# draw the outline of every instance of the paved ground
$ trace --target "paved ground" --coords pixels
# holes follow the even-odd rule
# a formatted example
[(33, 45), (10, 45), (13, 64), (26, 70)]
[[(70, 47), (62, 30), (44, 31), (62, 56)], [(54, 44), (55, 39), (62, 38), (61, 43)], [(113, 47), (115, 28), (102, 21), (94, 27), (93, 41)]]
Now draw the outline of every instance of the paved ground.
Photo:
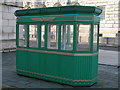
[[(118, 66), (118, 51), (114, 51), (104, 50), (100, 50), (99, 53), (99, 64), (104, 64), (109, 65)], [(119, 53), (120, 53), (120, 52), (119, 51)]]
[(115, 51), (120, 51), (120, 47), (116, 48), (118, 47), (108, 46), (100, 46), (101, 51), (102, 50)]
[(109, 46), (107, 47), (100, 47), (99, 56), (99, 64), (103, 64), (116, 66), (120, 66), (120, 62), (117, 61), (120, 59), (118, 56), (120, 55), (120, 47), (118, 48), (113, 47)]
[[(12, 52), (8, 53), (3, 53), (3, 78), (2, 76), (3, 80), (3, 86), (4, 88), (7, 87), (25, 88), (74, 88), (74, 87), (66, 85), (58, 84), (59, 83), (50, 82), (38, 79), (31, 78), (17, 75), (15, 69), (15, 52)], [(116, 66), (100, 65), (99, 64), (99, 69), (98, 80), (97, 84), (94, 85), (89, 88), (118, 88), (118, 68)], [(102, 57), (102, 55), (105, 55), (104, 53), (108, 52), (105, 50), (100, 50), (101, 59), (105, 60), (105, 57)], [(110, 56), (115, 52), (112, 52), (108, 54), (110, 55), (108, 56)], [(115, 55), (111, 56), (116, 59), (116, 55), (115, 57), (113, 56)], [(106, 60), (109, 59), (109, 57), (108, 58), (106, 57)], [(107, 55), (108, 55), (107, 53), (106, 56)], [(79, 88), (78, 86), (77, 88)]]

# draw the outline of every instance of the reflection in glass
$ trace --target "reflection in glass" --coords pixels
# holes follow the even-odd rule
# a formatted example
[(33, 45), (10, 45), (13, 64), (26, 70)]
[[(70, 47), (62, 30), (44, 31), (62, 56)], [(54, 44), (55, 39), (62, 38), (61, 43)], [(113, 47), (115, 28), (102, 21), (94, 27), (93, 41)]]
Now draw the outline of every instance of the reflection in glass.
[(25, 25), (19, 25), (19, 46), (27, 47), (26, 46), (26, 32)]
[(94, 42), (93, 40), (94, 46), (94, 51), (98, 50), (97, 49), (97, 45), (98, 33), (98, 25), (94, 25), (94, 35), (93, 33), (94, 37)]
[(90, 40), (90, 25), (78, 24), (77, 27), (78, 28), (77, 31), (77, 51), (90, 51), (90, 44), (89, 46), (90, 42), (89, 44)]
[(64, 50), (73, 50), (73, 25), (62, 25), (61, 28), (61, 49)]
[(51, 49), (58, 49), (58, 29), (57, 25), (51, 25), (53, 24), (49, 25), (48, 34), (48, 48)]
[(43, 49), (44, 46), (45, 37), (44, 39), (45, 32), (45, 25), (41, 25), (41, 46)]
[(38, 42), (37, 29), (37, 25), (29, 25), (29, 47), (38, 47)]

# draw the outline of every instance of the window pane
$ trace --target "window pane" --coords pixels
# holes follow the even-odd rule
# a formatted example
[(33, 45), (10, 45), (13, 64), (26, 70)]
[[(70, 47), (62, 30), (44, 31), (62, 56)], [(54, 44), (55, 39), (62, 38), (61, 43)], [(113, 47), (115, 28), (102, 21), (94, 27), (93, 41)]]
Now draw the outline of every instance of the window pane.
[(90, 38), (90, 25), (88, 25), (78, 24), (77, 27), (78, 27), (77, 34), (77, 51), (90, 51), (90, 44), (89, 46)]
[(29, 25), (29, 47), (38, 47), (38, 42), (37, 29), (37, 25)]
[(97, 45), (98, 33), (98, 25), (94, 25), (94, 42), (93, 40), (94, 44), (94, 50), (97, 50)]
[(73, 50), (73, 25), (62, 25), (61, 28), (61, 49), (64, 50)]
[(48, 34), (48, 48), (53, 49), (58, 49), (58, 29), (57, 25), (49, 25)]
[(23, 46), (26, 47), (26, 31), (25, 27), (27, 26), (23, 25), (19, 25), (19, 46)]
[(45, 47), (44, 46), (45, 37), (44, 39), (45, 32), (45, 25), (41, 25), (41, 47)]

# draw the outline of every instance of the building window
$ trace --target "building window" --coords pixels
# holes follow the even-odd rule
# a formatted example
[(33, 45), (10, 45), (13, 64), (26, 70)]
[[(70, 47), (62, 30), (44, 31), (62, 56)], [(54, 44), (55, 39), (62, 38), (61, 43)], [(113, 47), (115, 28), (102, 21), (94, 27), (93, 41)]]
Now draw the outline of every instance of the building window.
[(49, 24), (48, 27), (48, 48), (51, 49), (58, 49), (58, 25)]
[(45, 25), (41, 25), (41, 48), (45, 47), (44, 46), (45, 38)]
[(26, 47), (26, 25), (19, 25), (19, 46), (21, 46)]
[(38, 46), (38, 40), (37, 29), (37, 25), (29, 25), (29, 47), (33, 47), (37, 48)]
[(98, 25), (94, 25), (94, 35), (93, 33), (94, 37), (94, 41), (93, 39), (94, 47), (94, 51), (96, 51), (98, 46), (97, 44), (98, 38)]
[(77, 27), (78, 28), (77, 31), (77, 51), (90, 51), (90, 44), (89, 46), (90, 42), (90, 33), (91, 25), (78, 24)]
[(73, 50), (73, 25), (62, 25), (61, 28), (61, 50)]

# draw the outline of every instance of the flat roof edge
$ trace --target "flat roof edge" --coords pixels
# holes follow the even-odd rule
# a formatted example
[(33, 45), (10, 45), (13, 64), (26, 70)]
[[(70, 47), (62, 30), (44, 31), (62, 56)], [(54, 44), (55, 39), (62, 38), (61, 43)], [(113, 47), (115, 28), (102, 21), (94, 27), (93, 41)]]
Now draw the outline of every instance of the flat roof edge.
[(42, 15), (49, 15), (64, 14), (72, 14), (85, 13), (89, 13), (87, 14), (92, 13), (96, 15), (100, 15), (102, 13), (102, 9), (98, 7), (92, 6), (79, 6), (73, 5), (75, 6), (67, 6), (53, 7), (38, 8), (28, 9), (16, 10), (14, 14), (16, 15), (14, 16), (27, 16)]

